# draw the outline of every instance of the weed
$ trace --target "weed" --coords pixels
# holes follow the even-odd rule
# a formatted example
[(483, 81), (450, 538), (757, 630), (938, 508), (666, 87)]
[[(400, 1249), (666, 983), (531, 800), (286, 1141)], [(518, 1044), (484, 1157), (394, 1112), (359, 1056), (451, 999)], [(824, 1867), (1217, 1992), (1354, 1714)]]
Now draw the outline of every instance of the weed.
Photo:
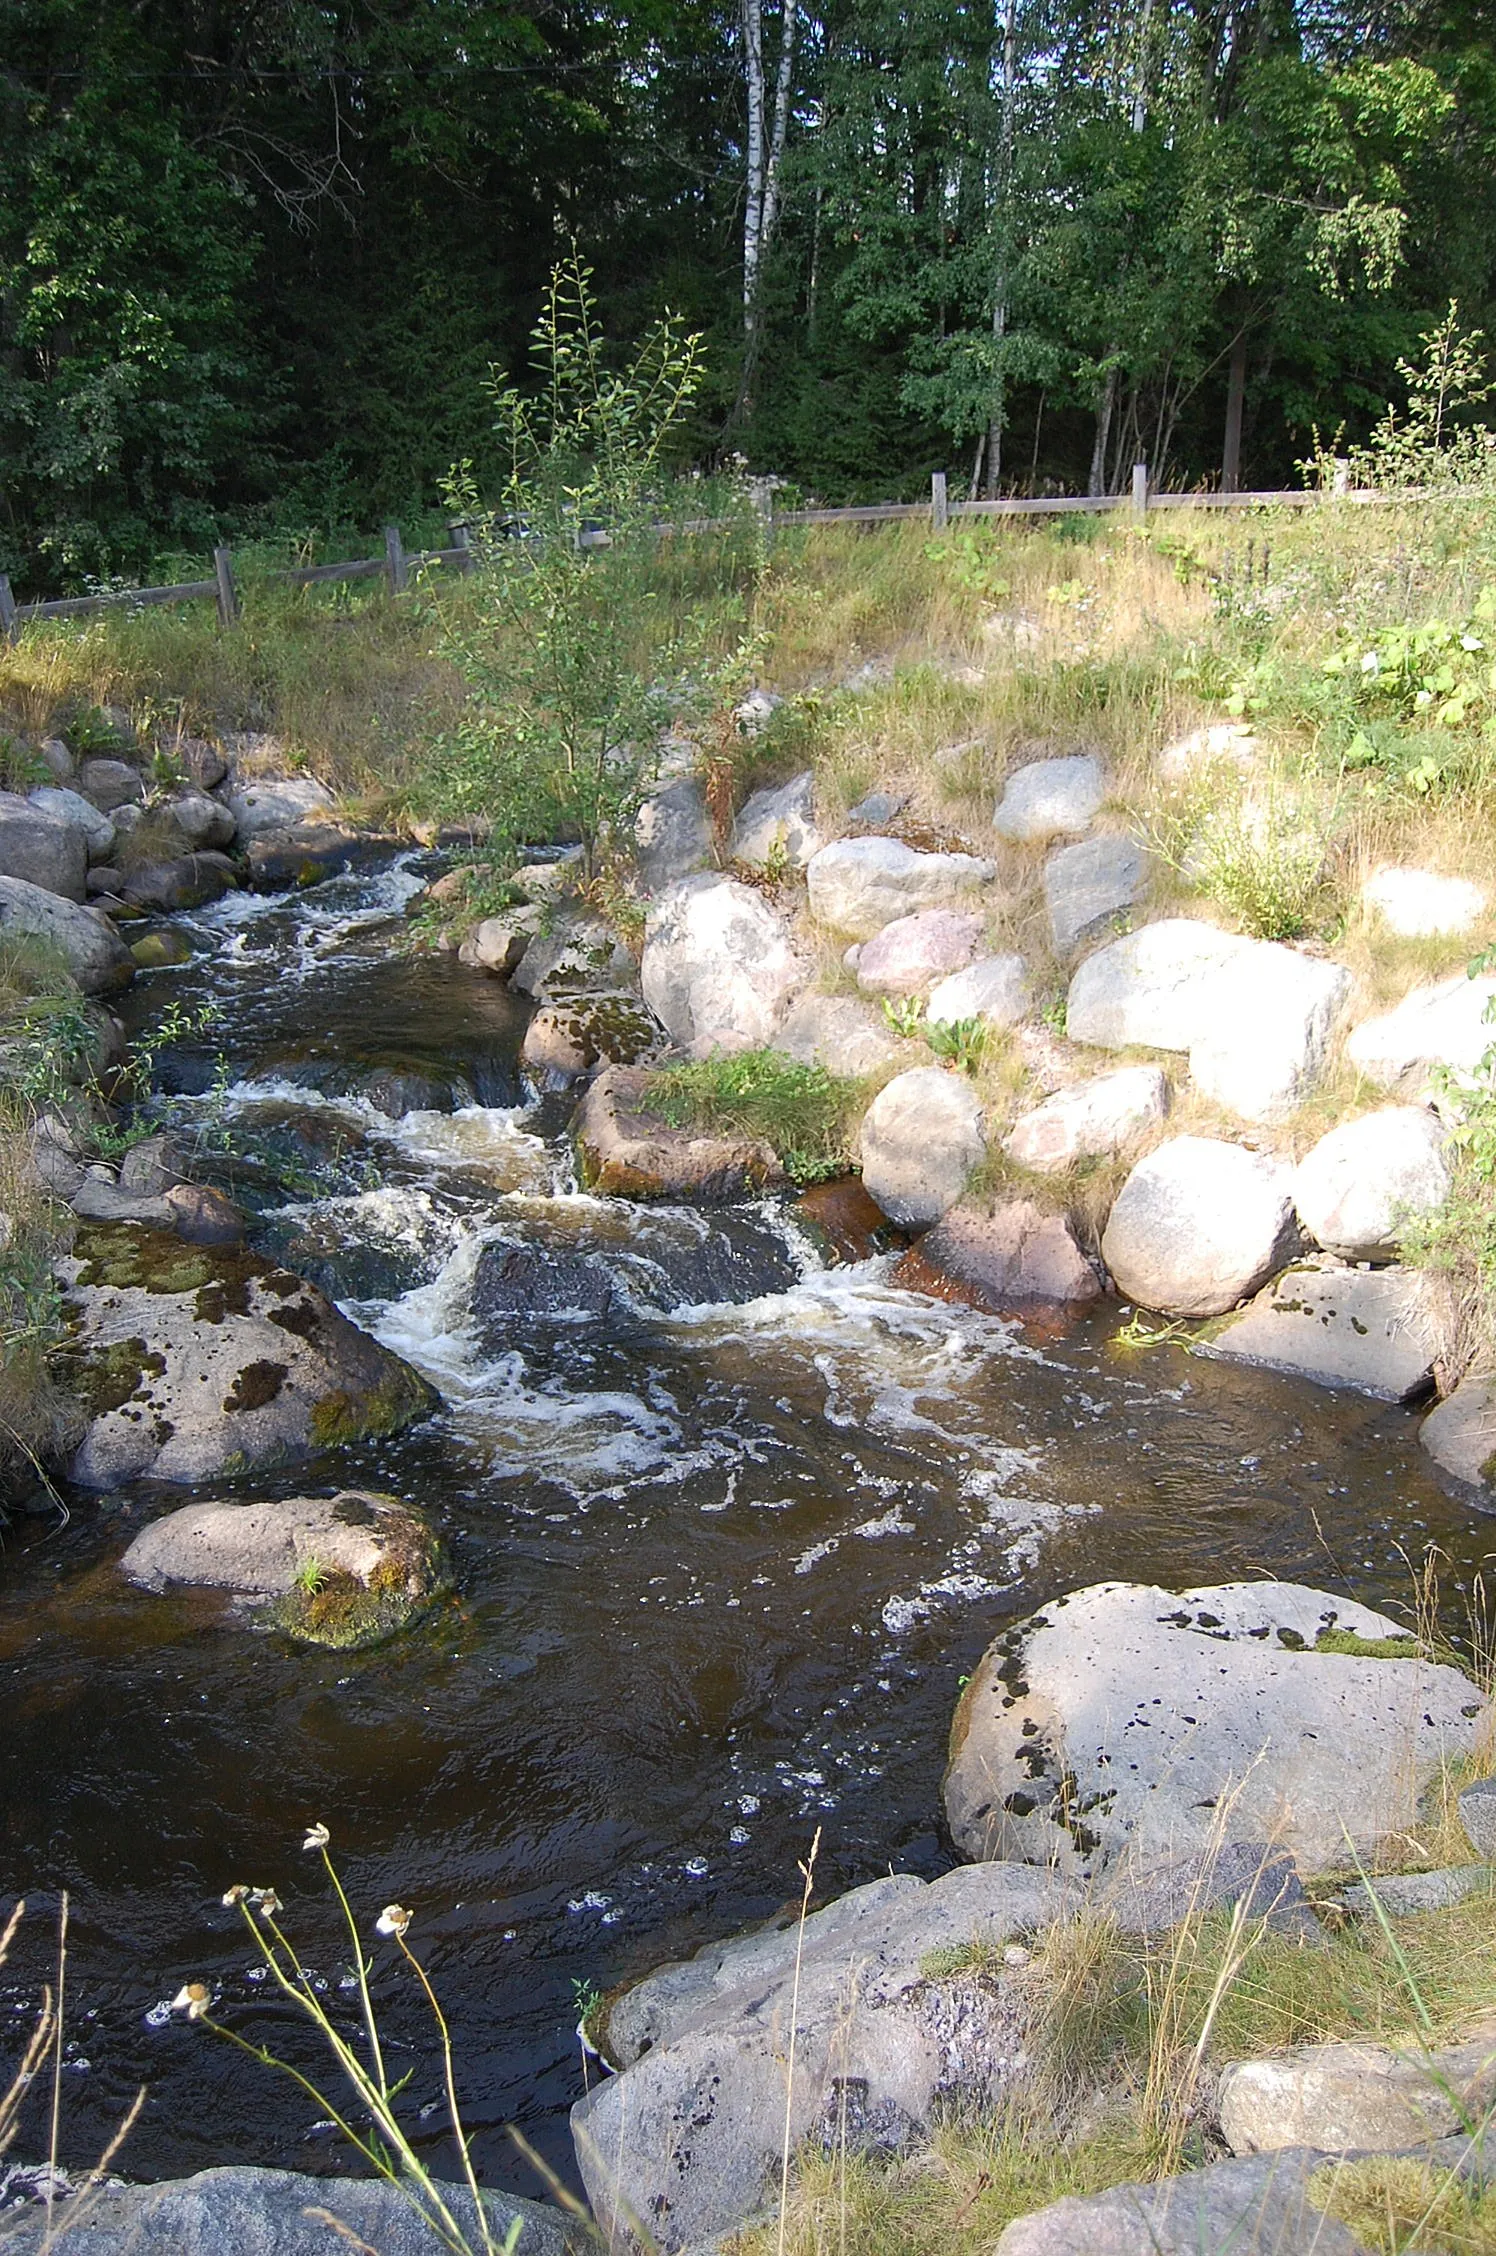
[(887, 996), (882, 999), (881, 1009), (884, 1019), (890, 1030), (902, 1039), (914, 1039), (925, 1033), (925, 1005), (923, 999), (917, 996), (896, 998)]
[(986, 1022), (978, 1017), (947, 1021), (925, 1020), (919, 1029), (928, 1046), (937, 1057), (955, 1063), (965, 1072), (975, 1075), (983, 1061), (987, 1046), (988, 1030)]

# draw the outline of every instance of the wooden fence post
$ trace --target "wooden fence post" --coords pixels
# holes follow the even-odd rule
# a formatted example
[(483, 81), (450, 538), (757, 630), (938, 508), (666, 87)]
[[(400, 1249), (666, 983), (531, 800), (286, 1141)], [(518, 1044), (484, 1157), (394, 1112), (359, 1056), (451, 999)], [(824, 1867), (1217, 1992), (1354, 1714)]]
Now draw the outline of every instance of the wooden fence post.
[(946, 532), (948, 525), (947, 473), (941, 471), (932, 472), (931, 485), (931, 511), (932, 529), (938, 533)]
[(227, 545), (214, 548), (214, 571), (217, 588), (217, 605), (221, 625), (228, 626), (234, 624), (240, 616), (240, 604), (233, 571), (231, 550)]
[(388, 581), (391, 594), (402, 592), (408, 588), (409, 582), (408, 564), (399, 527), (394, 524), (387, 524), (384, 533)]
[(0, 637), (7, 641), (14, 640), (16, 631), (16, 605), (8, 575), (0, 572)]
[(464, 577), (475, 569), (476, 560), (472, 549), (470, 525), (465, 521), (457, 521), (448, 526), (452, 546), (459, 551), (458, 570)]
[(1146, 518), (1148, 507), (1148, 465), (1144, 462), (1136, 462), (1132, 470), (1132, 510), (1135, 518), (1142, 520)]

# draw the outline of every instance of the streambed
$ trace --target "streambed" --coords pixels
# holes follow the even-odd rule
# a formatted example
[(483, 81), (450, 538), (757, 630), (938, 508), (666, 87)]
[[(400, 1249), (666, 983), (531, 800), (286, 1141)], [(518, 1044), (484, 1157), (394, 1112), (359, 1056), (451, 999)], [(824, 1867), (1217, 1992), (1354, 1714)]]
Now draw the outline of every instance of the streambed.
[[(31, 1899), (24, 1947), (0, 1987), (2, 2024), (20, 2030), (47, 1959), (53, 1890), (73, 1892), (64, 2151), (86, 2165), (141, 2081), (151, 2095), (120, 2166), (145, 2178), (236, 2160), (338, 2170), (346, 2159), (296, 2091), (163, 2011), (184, 1978), (209, 1977), (245, 2026), (310, 2067), (316, 2061), (220, 1898), (230, 1881), (276, 1882), (296, 1934), (336, 1997), (349, 1968), (301, 1831), (325, 1819), (356, 1903), (405, 1902), (452, 2019), (480, 2162), (492, 2181), (538, 2190), (504, 2131), (511, 2121), (568, 2175), (567, 2108), (581, 2087), (576, 1998), (773, 1910), (798, 1890), (797, 1861), (821, 1828), (817, 1885), (828, 1894), (895, 1866), (931, 1876), (953, 1860), (940, 1832), (940, 1768), (959, 1681), (1002, 1622), (1065, 1587), (1118, 1575), (1181, 1585), (1270, 1572), (1396, 1600), (1430, 1537), (1467, 1573), (1492, 1546), (1492, 1524), (1435, 1485), (1410, 1412), (1119, 1340), (1115, 1308), (1056, 1342), (894, 1288), (889, 1257), (830, 1267), (785, 1201), (708, 1214), (592, 1200), (575, 1190), (561, 1101), (532, 1099), (516, 1066), (525, 1008), (486, 975), (402, 951), (402, 908), (434, 865), (414, 854), (292, 897), (233, 896), (187, 920), (201, 946), (193, 964), (137, 983), (133, 1020), (215, 1002), (216, 1026), (161, 1058), (161, 1074), (272, 1247), (434, 1381), (443, 1413), (399, 1439), (253, 1486), (262, 1495), (366, 1482), (414, 1501), (439, 1525), (457, 1564), (457, 1594), (408, 1637), (361, 1655), (298, 1652), (231, 1621), (206, 1593), (149, 1598), (120, 1584), (112, 1561), (161, 1495), (76, 1500), (67, 1529), (22, 1522), (0, 1569), (0, 1881)], [(591, 1319), (515, 1312), (495, 1247), (606, 1279)], [(441, 2163), (439, 2069), (404, 1983), (381, 1971), (388, 2026)]]

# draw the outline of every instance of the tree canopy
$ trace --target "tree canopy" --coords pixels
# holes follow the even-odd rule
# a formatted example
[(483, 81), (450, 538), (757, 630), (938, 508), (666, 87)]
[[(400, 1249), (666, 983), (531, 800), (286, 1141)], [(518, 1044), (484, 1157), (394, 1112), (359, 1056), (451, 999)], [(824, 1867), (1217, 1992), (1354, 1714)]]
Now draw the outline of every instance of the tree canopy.
[(672, 309), (708, 343), (689, 445), (699, 461), (738, 456), (833, 500), (915, 493), (937, 466), (988, 491), (1118, 489), (1139, 457), (1167, 482), (1284, 483), (1319, 431), (1363, 442), (1405, 387), (1398, 368), (1453, 299), (1466, 326), (1488, 325), (1496, 293), (1496, 55), (1480, 0), (807, 0), (43, 0), (0, 0), (0, 564), (25, 592), (129, 572), (220, 535), (362, 524), (433, 510), (450, 464), (470, 458), (480, 486), (502, 480), (489, 371), (521, 368), (548, 272), (573, 244), (594, 269), (607, 333), (623, 342)]

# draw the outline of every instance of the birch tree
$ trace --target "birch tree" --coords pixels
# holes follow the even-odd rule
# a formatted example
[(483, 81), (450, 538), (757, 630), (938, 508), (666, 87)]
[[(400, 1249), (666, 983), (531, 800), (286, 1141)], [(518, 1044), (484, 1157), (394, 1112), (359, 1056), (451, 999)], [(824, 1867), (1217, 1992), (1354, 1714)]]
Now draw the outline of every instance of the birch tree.
[(738, 411), (747, 404), (762, 336), (764, 278), (779, 215), (783, 166), (793, 97), (795, 48), (799, 26), (799, 0), (782, 0), (779, 23), (779, 50), (771, 89), (765, 52), (765, 11), (761, 0), (741, 0), (741, 40), (747, 111), (742, 291), (744, 336), (743, 372), (739, 389)]

